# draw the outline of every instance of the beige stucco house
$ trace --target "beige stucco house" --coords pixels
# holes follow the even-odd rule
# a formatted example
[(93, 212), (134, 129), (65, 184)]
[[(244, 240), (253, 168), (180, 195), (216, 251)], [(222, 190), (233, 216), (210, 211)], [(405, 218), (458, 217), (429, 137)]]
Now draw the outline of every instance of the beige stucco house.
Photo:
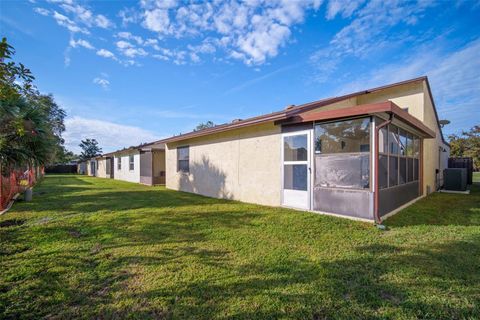
[(106, 178), (113, 178), (113, 158), (111, 154), (105, 154), (99, 156), (95, 158), (96, 162), (96, 175), (97, 177)]
[(163, 143), (156, 143), (154, 142), (124, 149), (108, 154), (112, 159), (113, 166), (112, 171), (114, 179), (150, 185), (165, 185), (165, 148)]
[(290, 106), (278, 112), (226, 124), (165, 139), (166, 179), (167, 188), (200, 194), (211, 197), (232, 199), (259, 204), (289, 207), (377, 222), (438, 188), (441, 183), (441, 172), (447, 165), (449, 146), (443, 138), (428, 79), (422, 77), (415, 79), (296, 106)]
[(85, 161), (86, 165), (86, 174), (90, 176), (96, 176), (96, 167), (97, 169), (96, 163), (96, 159), (94, 158), (92, 158)]

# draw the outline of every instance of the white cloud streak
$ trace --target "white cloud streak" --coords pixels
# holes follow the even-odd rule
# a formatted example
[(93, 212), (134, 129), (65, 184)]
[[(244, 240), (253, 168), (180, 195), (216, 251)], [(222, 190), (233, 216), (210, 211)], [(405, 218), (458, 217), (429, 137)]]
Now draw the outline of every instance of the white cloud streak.
[(107, 78), (108, 76), (107, 74), (103, 74), (99, 77), (97, 77), (93, 79), (93, 83), (98, 85), (100, 86), (105, 90), (107, 90), (109, 88), (110, 82)]
[(97, 55), (102, 57), (116, 59), (115, 55), (110, 51), (105, 49), (101, 49), (96, 52)]
[(69, 42), (69, 44), (72, 48), (83, 47), (87, 49), (94, 50), (95, 48), (86, 40), (80, 39), (76, 40), (72, 39)]

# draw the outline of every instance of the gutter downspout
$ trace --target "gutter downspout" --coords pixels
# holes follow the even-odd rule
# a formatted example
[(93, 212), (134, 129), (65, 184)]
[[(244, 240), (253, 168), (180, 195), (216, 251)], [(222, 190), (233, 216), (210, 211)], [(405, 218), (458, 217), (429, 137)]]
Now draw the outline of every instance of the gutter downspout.
[(382, 221), (379, 212), (379, 181), (378, 170), (379, 148), (379, 130), (386, 126), (392, 122), (394, 117), (393, 113), (389, 113), (389, 119), (375, 127), (375, 144), (374, 149), (375, 155), (374, 153), (375, 170), (374, 175), (375, 179), (374, 202), (374, 217), (376, 225), (381, 225)]

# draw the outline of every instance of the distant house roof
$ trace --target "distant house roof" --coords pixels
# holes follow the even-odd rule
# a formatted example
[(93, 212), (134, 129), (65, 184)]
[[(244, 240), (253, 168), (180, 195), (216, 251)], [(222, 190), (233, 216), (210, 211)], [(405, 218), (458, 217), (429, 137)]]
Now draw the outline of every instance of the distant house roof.
[(164, 150), (166, 145), (162, 142), (154, 141), (156, 142), (144, 143), (139, 145), (117, 150), (112, 152), (103, 154), (97, 157), (98, 158), (102, 158), (115, 156), (116, 154), (123, 153), (127, 153), (131, 151), (149, 151)]
[[(423, 77), (416, 78), (383, 86), (360, 91), (336, 97), (333, 97), (312, 102), (296, 106), (289, 106), (284, 110), (263, 115), (241, 120), (242, 119), (237, 119), (229, 123), (218, 125), (213, 127), (178, 135), (165, 139), (154, 142), (155, 143), (162, 143), (180, 141), (192, 138), (199, 137), (240, 128), (268, 122), (285, 120), (295, 116), (301, 113), (338, 102), (365, 94), (372, 93), (408, 84), (425, 81), (431, 98), (438, 126), (441, 133), (441, 128), (439, 124), (439, 119), (433, 99), (427, 77), (423, 75)], [(442, 133), (442, 139), (444, 143), (448, 144), (445, 140)]]

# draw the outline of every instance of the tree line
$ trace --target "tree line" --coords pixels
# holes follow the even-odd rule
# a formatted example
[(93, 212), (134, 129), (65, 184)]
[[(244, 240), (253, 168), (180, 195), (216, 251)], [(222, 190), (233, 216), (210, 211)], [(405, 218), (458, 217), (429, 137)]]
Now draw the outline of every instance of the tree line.
[(62, 160), (62, 157), (68, 156), (68, 152), (65, 148), (62, 134), (65, 130), (64, 120), (66, 116), (65, 112), (55, 101), (52, 95), (40, 93), (33, 82), (35, 78), (30, 70), (21, 63), (13, 62), (14, 49), (4, 37), (0, 43), (0, 164), (4, 172), (17, 168), (44, 165)]

